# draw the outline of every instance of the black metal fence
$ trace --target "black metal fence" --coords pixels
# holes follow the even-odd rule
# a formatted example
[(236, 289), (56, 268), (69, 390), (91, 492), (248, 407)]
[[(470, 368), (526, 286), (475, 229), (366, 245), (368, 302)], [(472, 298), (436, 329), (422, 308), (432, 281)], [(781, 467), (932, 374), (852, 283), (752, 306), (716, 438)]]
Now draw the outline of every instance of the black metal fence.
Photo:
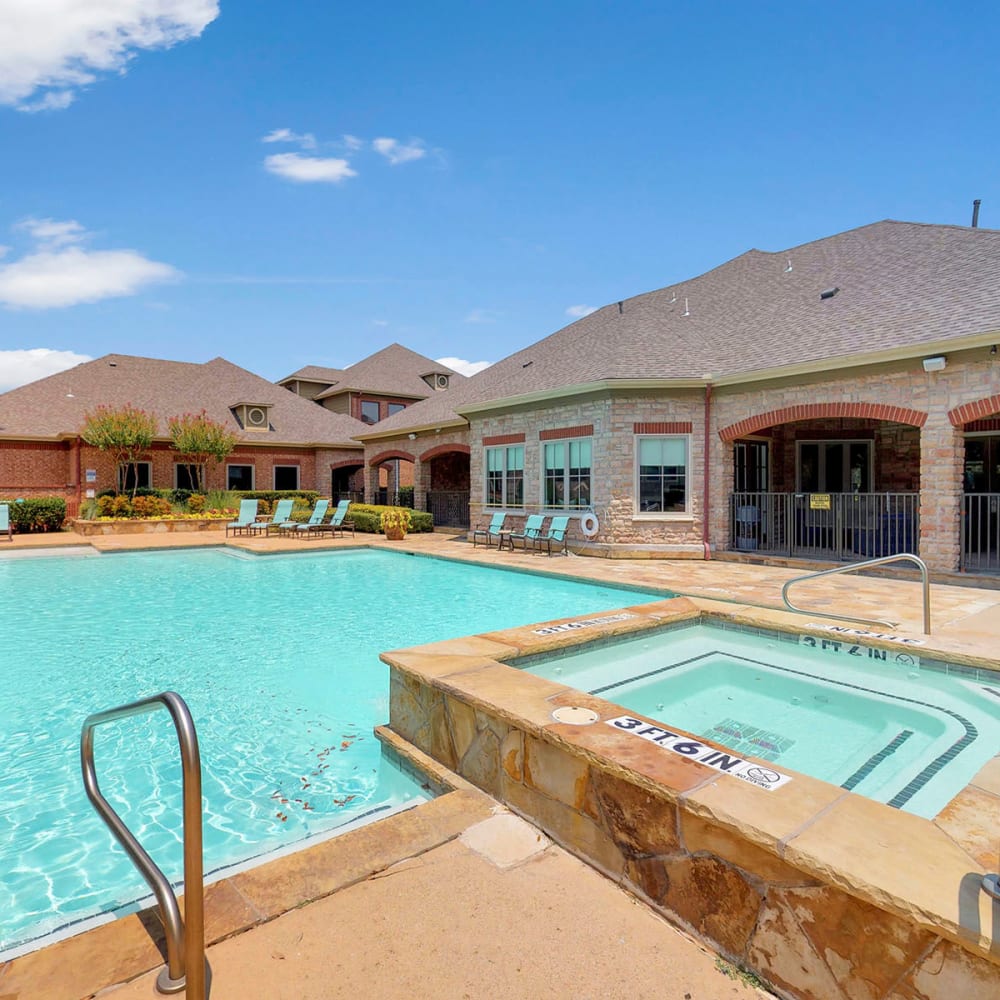
[(375, 495), (372, 503), (376, 505), (400, 507), (405, 508), (414, 509), (414, 491), (412, 487), (405, 487), (397, 492), (391, 492), (385, 488), (381, 488), (375, 491)]
[(364, 503), (364, 491), (344, 491), (333, 491), (332, 496), (332, 504), (335, 505), (344, 499), (348, 500), (352, 503)]
[(995, 493), (965, 494), (963, 501), (961, 568), (966, 571), (987, 572), (1000, 571), (1000, 494)]
[(428, 491), (427, 496), (426, 508), (432, 515), (435, 526), (462, 528), (468, 528), (470, 524), (469, 508), (470, 494), (468, 490), (463, 491)]
[(919, 541), (919, 493), (797, 493), (741, 492), (730, 494), (730, 550), (843, 561), (858, 561), (904, 552), (917, 553)]

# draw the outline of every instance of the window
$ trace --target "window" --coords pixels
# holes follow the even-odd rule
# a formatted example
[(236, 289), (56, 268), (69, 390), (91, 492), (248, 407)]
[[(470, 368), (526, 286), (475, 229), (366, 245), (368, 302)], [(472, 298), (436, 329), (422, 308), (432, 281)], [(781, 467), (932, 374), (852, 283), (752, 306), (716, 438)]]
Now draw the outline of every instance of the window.
[(397, 403), (389, 403), (388, 406), (387, 415), (391, 416), (405, 409), (405, 404)]
[(124, 492), (131, 492), (135, 489), (147, 489), (152, 487), (152, 467), (151, 462), (137, 462), (130, 464), (126, 464), (119, 467), (119, 491)]
[(174, 468), (174, 484), (176, 489), (194, 491), (205, 486), (204, 466), (185, 463), (175, 463)]
[(250, 490), (254, 489), (254, 466), (250, 465), (227, 465), (227, 489), (232, 490)]
[(819, 442), (797, 441), (797, 490), (803, 492), (844, 493), (867, 493), (871, 491), (872, 441), (862, 441), (832, 440)]
[(637, 438), (638, 513), (686, 513), (688, 508), (688, 494), (687, 487), (689, 442), (687, 436), (668, 436), (664, 437), (641, 437)]
[(591, 438), (548, 442), (544, 445), (543, 494), (545, 507), (571, 509), (589, 508), (591, 492)]
[(273, 469), (274, 490), (299, 490), (299, 466), (275, 465)]
[(378, 423), (380, 417), (379, 405), (378, 401), (364, 400), (361, 403), (361, 419), (363, 423), (370, 424)]
[(499, 506), (522, 507), (524, 503), (523, 490), (524, 450), (523, 445), (516, 446), (486, 449), (486, 506)]

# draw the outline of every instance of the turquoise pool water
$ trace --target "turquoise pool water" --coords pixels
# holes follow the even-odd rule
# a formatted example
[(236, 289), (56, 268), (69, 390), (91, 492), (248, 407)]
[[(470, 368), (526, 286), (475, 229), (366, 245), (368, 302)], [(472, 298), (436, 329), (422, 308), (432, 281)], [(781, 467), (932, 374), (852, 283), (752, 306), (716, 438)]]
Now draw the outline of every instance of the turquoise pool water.
[(700, 624), (615, 643), (529, 665), (531, 671), (601, 696), (637, 713), (724, 746), (736, 754), (771, 760), (778, 774), (784, 768), (802, 772), (919, 815), (933, 817), (1000, 748), (1000, 675), (960, 668), (946, 674), (944, 664), (920, 662), (919, 646), (883, 651), (833, 638), (759, 636)]
[[(198, 729), (203, 767), (205, 872), (217, 871), (370, 816), (382, 815), (424, 796), (420, 787), (383, 759), (372, 728), (388, 719), (387, 669), (377, 658), (382, 651), (439, 639), (621, 607), (644, 599), (632, 591), (432, 559), (365, 550), (261, 557), (216, 550), (49, 558), (0, 558), (0, 621), (4, 622), (0, 703), (0, 951), (15, 954), (25, 943), (56, 928), (130, 905), (147, 893), (145, 884), (92, 810), (81, 788), (78, 735), (86, 715), (170, 688), (186, 699)], [(176, 739), (165, 712), (100, 727), (95, 752), (101, 788), (170, 879), (180, 879), (180, 772)]]

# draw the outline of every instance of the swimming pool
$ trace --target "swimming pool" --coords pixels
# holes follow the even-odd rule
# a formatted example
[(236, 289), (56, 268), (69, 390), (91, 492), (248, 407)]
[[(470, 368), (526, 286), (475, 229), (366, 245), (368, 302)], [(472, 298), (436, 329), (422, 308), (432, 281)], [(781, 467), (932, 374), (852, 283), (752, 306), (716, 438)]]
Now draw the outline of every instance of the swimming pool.
[[(771, 774), (786, 778), (781, 767), (799, 771), (924, 817), (932, 817), (963, 788), (1000, 747), (1000, 675), (920, 659), (919, 646), (906, 645), (894, 650), (878, 649), (832, 637), (728, 630), (708, 624), (677, 627), (526, 665), (532, 672), (602, 697), (632, 711), (723, 746), (736, 754), (765, 759), (776, 765)], [(667, 729), (645, 735), (669, 746), (675, 734)], [(685, 743), (683, 753), (695, 753), (694, 744)], [(719, 753), (710, 762), (719, 767)]]
[[(15, 955), (40, 935), (99, 914), (129, 908), (147, 892), (145, 884), (97, 817), (84, 794), (79, 771), (79, 730), (86, 715), (169, 688), (187, 700), (199, 732), (203, 768), (205, 872), (218, 871), (420, 799), (421, 788), (384, 760), (371, 728), (387, 720), (387, 671), (377, 653), (392, 648), (617, 607), (654, 594), (388, 552), (363, 550), (261, 557), (222, 549), (0, 560), (0, 618), (4, 623), (0, 698), (0, 954)], [(102, 790), (170, 879), (180, 878), (180, 775), (176, 739), (165, 712), (100, 727), (95, 753)]]

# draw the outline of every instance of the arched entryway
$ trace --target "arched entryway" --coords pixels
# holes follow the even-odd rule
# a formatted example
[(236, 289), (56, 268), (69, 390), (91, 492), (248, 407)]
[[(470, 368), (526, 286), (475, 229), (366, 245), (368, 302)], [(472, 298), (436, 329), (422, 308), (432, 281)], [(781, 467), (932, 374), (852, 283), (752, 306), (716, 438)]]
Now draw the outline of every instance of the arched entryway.
[(470, 496), (470, 446), (458, 443), (447, 443), (429, 449), (420, 455), (420, 469), (418, 489), (422, 486), (425, 500), (424, 508), (432, 514), (435, 526), (462, 528), (468, 528), (470, 524), (469, 506)]
[(331, 465), (331, 498), (334, 505), (345, 499), (355, 502), (364, 502), (364, 464), (360, 461), (345, 461)]
[(369, 501), (376, 504), (414, 508), (414, 474), (415, 456), (403, 450), (391, 450), (380, 453), (369, 460)]
[(962, 431), (964, 440), (960, 569), (972, 572), (1000, 572), (1000, 394), (957, 407), (948, 414), (952, 425)]
[(927, 419), (923, 412), (881, 404), (853, 403), (806, 404), (762, 413), (720, 430), (720, 439), (732, 445), (733, 478), (729, 506), (729, 549), (813, 559), (855, 561), (902, 552), (917, 552), (919, 541), (921, 430)]

